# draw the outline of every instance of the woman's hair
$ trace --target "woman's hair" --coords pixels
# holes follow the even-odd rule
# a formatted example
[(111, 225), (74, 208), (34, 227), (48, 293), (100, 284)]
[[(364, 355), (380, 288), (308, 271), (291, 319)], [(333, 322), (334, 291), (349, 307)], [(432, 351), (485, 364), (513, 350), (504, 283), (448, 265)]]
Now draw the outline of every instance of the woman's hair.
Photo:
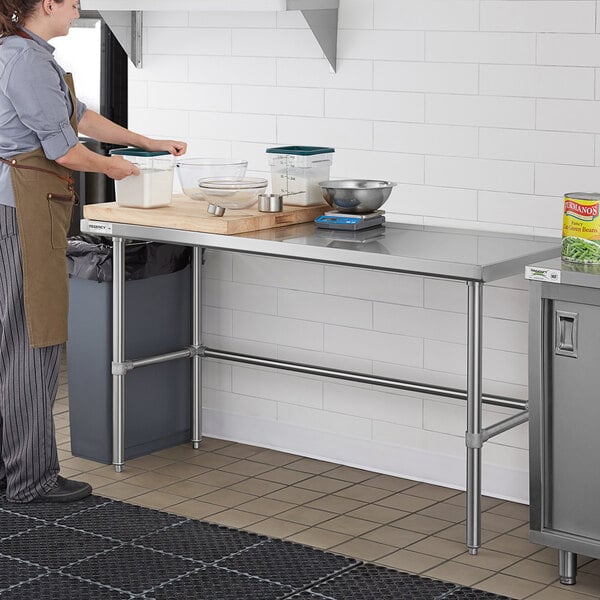
[[(17, 24), (22, 24), (37, 8), (42, 0), (0, 0), (0, 36), (13, 35), (17, 28)], [(54, 0), (56, 3), (61, 4), (64, 0)]]

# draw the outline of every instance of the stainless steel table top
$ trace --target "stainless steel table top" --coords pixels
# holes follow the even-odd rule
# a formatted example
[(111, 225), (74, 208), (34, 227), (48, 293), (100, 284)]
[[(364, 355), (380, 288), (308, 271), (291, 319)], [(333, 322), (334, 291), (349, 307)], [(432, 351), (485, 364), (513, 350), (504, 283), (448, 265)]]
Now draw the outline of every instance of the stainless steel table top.
[(123, 238), (156, 241), (260, 254), (418, 274), (423, 276), (487, 282), (523, 272), (524, 265), (546, 260), (560, 255), (560, 239), (447, 228), (389, 223), (382, 227), (356, 232), (349, 232), (321, 229), (310, 223), (282, 227), (235, 235), (225, 235), (193, 232), (182, 230), (89, 220), (85, 219), (80, 223), (82, 232)]
[(550, 260), (532, 263), (526, 267), (525, 275), (527, 279), (550, 283), (559, 283), (576, 286), (592, 288), (600, 288), (600, 265), (589, 265), (572, 263), (563, 261), (559, 257)]

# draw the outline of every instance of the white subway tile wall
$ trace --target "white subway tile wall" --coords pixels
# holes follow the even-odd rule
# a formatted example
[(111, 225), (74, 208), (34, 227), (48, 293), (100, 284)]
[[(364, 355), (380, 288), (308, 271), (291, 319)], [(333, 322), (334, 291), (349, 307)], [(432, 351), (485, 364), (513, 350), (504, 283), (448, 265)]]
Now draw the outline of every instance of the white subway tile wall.
[[(147, 134), (187, 139), (190, 156), (221, 155), (248, 159), (250, 173), (268, 176), (267, 147), (288, 144), (333, 145), (332, 177), (386, 178), (399, 182), (385, 207), (389, 221), (560, 236), (563, 194), (570, 191), (599, 191), (600, 175), (600, 2), (596, 0), (340, 0), (337, 73), (332, 71), (300, 12), (203, 12), (145, 13), (143, 69), (130, 68), (130, 126)], [(339, 368), (459, 387), (465, 386), (466, 341), (464, 331), (466, 295), (465, 284), (210, 250), (206, 255), (203, 325), (208, 346)], [(206, 432), (458, 487), (464, 486), (464, 404), (439, 398), (250, 367), (231, 366), (207, 359), (204, 369)], [(523, 399), (527, 394), (527, 285), (520, 276), (486, 287), (484, 298), (484, 391)], [(497, 438), (484, 449), (486, 492), (527, 501), (527, 431), (524, 425)], [(485, 411), (486, 423), (503, 417), (503, 411)]]

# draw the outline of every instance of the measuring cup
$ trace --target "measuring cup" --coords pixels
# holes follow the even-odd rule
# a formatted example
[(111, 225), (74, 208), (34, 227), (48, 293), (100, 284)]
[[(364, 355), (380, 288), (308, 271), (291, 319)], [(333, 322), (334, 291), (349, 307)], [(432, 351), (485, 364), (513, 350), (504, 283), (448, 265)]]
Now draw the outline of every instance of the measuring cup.
[(272, 213), (277, 212), (282, 212), (283, 208), (283, 197), (304, 193), (302, 190), (298, 192), (295, 192), (279, 194), (280, 193), (262, 194), (258, 195), (258, 208), (259, 212), (268, 212)]

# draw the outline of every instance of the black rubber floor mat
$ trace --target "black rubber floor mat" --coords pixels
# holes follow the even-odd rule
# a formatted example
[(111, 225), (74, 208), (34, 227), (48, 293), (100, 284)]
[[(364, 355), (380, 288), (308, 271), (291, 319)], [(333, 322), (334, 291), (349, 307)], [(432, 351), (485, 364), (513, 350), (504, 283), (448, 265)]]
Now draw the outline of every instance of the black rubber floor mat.
[(133, 596), (95, 584), (55, 573), (41, 577), (0, 593), (2, 600), (128, 600)]
[(511, 600), (505, 597), (401, 572), (297, 544), (94, 496), (82, 501), (66, 505), (14, 504), (0, 500), (0, 600), (135, 600), (288, 600)]
[(23, 532), (33, 528), (43, 526), (44, 522), (4, 512), (0, 512), (0, 541), (15, 534)]
[(460, 589), (455, 591), (446, 597), (450, 600), (512, 600), (505, 596), (499, 595), (469, 588), (460, 587)]
[(124, 542), (128, 542), (147, 534), (155, 532), (172, 525), (186, 521), (186, 517), (181, 517), (158, 511), (137, 506), (110, 502), (64, 518), (58, 522), (63, 525), (77, 529), (110, 537)]
[(38, 576), (45, 573), (46, 570), (24, 562), (9, 558), (0, 556), (0, 590), (8, 588), (21, 582)]
[(236, 571), (293, 587), (299, 590), (325, 578), (330, 577), (352, 566), (357, 565), (359, 561), (292, 543), (279, 540), (269, 540), (268, 542), (252, 547), (218, 563), (219, 565)]
[(142, 537), (136, 543), (143, 546), (171, 553), (207, 563), (211, 563), (229, 556), (244, 549), (269, 540), (266, 537), (221, 526), (191, 520), (162, 531)]
[(0, 500), (0, 510), (4, 510), (21, 515), (33, 517), (44, 520), (48, 522), (53, 522), (64, 517), (100, 504), (110, 501), (106, 499), (98, 496), (90, 496), (85, 499), (70, 503), (57, 503), (53, 504), (37, 503), (12, 503), (8, 502), (4, 499)]
[(114, 547), (118, 543), (104, 538), (54, 525), (45, 525), (4, 540), (0, 542), (0, 553), (21, 559), (42, 566), (57, 569), (101, 551)]
[(279, 600), (287, 597), (294, 590), (287, 586), (280, 585), (259, 579), (209, 566), (152, 591), (152, 597), (158, 600), (258, 600)]
[(359, 600), (429, 600), (446, 598), (449, 592), (458, 589), (457, 585), (401, 572), (370, 564), (364, 564), (311, 588), (310, 591), (335, 600), (344, 600), (348, 598)]
[(108, 586), (137, 594), (144, 592), (168, 581), (197, 569), (200, 565), (191, 561), (146, 549), (124, 544), (110, 552), (100, 554), (65, 569), (65, 573), (101, 583)]

